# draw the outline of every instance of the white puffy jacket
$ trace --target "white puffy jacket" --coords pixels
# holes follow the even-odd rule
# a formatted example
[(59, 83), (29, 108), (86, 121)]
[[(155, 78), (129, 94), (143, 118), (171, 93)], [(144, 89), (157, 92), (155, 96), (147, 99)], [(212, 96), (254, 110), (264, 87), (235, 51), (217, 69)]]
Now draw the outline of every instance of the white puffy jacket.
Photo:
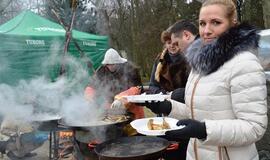
[[(207, 136), (206, 140), (202, 140), (191, 138), (189, 144), (187, 152), (187, 160), (257, 160), (259, 159), (255, 144), (265, 133), (268, 119), (267, 120), (266, 83), (265, 74), (256, 56), (249, 51), (244, 51), (237, 54), (223, 64), (215, 71), (209, 74), (198, 74), (198, 72), (193, 69), (189, 76), (189, 78), (186, 86), (185, 101), (186, 105), (172, 100), (172, 110), (169, 116), (179, 119), (192, 118), (192, 111), (195, 120), (204, 121), (206, 125)], [(192, 100), (192, 93), (194, 92), (193, 103)], [(197, 80), (198, 80), (197, 86), (194, 87)], [(190, 106), (192, 102), (194, 106)]]

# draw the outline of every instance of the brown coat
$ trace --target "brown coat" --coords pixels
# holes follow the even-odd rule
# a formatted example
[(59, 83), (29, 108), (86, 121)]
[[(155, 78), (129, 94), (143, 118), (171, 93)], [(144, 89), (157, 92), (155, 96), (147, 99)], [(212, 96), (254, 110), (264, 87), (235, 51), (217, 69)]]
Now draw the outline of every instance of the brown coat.
[(190, 68), (188, 62), (187, 62), (185, 57), (181, 54), (176, 55), (171, 57), (167, 51), (163, 57), (161, 56), (162, 54), (158, 55), (158, 56), (153, 67), (153, 68), (150, 81), (150, 92), (152, 93), (167, 92), (172, 91), (178, 88), (185, 88), (185, 87), (190, 70)]

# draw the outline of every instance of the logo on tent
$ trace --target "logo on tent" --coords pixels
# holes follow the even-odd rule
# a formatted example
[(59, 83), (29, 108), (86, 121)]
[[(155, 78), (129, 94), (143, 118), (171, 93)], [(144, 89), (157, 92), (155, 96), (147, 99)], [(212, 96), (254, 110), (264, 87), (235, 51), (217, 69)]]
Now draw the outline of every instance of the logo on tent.
[(83, 41), (83, 45), (88, 46), (96, 46), (96, 42), (94, 41)]
[(26, 39), (27, 46), (28, 45), (39, 45), (40, 47), (40, 45), (44, 46), (45, 45), (45, 41), (43, 40), (36, 40)]
[(46, 31), (59, 32), (65, 32), (65, 30), (63, 29), (54, 28), (46, 27), (36, 27), (38, 28), (34, 28), (34, 30), (41, 31)]

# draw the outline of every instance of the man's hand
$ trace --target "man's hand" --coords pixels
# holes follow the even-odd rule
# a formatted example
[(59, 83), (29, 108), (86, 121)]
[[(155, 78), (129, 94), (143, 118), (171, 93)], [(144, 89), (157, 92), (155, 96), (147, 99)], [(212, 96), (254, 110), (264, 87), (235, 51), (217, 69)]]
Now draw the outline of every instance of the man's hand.
[(185, 125), (185, 127), (181, 129), (169, 131), (165, 132), (165, 135), (170, 138), (181, 139), (187, 139), (192, 138), (205, 139), (207, 136), (205, 122), (201, 122), (196, 120), (190, 119), (183, 119), (185, 120), (180, 120), (177, 122), (177, 126), (184, 125)]
[(116, 101), (115, 99), (111, 105), (111, 108), (120, 108), (118, 109), (122, 108), (126, 108), (125, 107), (124, 103), (120, 100), (117, 99)]

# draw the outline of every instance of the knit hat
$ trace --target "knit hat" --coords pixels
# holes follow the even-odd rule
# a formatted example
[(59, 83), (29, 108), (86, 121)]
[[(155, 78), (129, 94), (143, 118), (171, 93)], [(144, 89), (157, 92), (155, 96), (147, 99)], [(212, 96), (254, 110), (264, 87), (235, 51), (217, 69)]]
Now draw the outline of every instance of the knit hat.
[(102, 64), (119, 64), (127, 62), (127, 59), (121, 57), (117, 51), (115, 49), (111, 48), (107, 50), (105, 54), (104, 58), (102, 62)]

